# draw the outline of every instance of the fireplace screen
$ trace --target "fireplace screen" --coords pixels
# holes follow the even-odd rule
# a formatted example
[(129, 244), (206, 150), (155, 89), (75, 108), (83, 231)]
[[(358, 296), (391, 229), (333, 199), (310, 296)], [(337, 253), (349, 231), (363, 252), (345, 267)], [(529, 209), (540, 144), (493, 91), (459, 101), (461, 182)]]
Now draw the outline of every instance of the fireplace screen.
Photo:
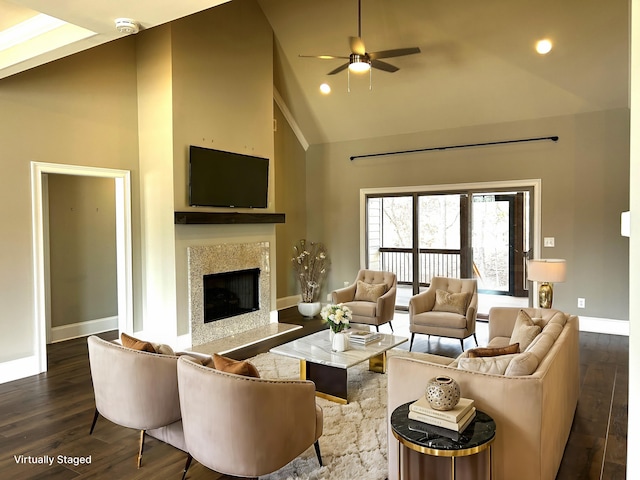
[(258, 310), (259, 306), (259, 284), (260, 268), (246, 270), (203, 275), (204, 307), (204, 322), (206, 323)]

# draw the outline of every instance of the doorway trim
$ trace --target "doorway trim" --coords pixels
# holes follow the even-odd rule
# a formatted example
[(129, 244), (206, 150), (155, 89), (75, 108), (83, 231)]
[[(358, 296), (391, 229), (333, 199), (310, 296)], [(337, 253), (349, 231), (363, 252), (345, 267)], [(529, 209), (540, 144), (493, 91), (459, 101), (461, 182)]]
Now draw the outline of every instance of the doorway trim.
[(487, 182), (414, 186), (367, 188), (360, 190), (360, 262), (361, 268), (365, 268), (366, 262), (366, 203), (368, 195), (372, 195), (404, 193), (423, 193), (446, 192), (465, 190), (498, 190), (528, 188), (532, 188), (532, 199), (533, 215), (532, 219), (533, 239), (533, 258), (538, 258), (540, 252), (541, 228), (541, 179), (524, 179), (522, 180), (515, 180)]
[(46, 346), (50, 320), (46, 311), (46, 291), (49, 282), (45, 260), (46, 237), (47, 233), (45, 222), (43, 191), (43, 174), (60, 174), (115, 179), (116, 229), (116, 253), (118, 312), (118, 331), (133, 331), (132, 247), (131, 236), (131, 184), (129, 171), (105, 168), (37, 162), (31, 162), (32, 217), (34, 281), (34, 348), (40, 373), (47, 370)]

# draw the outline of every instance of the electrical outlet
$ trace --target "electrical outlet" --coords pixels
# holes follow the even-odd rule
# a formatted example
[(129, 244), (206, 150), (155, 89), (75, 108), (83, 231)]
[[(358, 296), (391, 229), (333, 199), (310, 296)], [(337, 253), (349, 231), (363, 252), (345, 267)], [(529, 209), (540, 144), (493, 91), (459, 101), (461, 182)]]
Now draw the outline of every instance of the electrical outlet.
[(578, 308), (584, 308), (586, 307), (585, 298), (578, 298), (578, 302), (577, 304)]
[(343, 283), (344, 287), (348, 287), (351, 283), (350, 281), (344, 281)]
[(554, 247), (555, 245), (555, 238), (553, 237), (544, 237), (544, 244), (543, 242), (544, 247)]

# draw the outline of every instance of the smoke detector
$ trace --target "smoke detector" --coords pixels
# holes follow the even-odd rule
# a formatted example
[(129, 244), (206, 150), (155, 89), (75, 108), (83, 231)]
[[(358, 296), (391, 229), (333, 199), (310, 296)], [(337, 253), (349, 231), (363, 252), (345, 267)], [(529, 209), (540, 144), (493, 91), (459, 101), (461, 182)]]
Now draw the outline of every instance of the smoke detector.
[(120, 32), (126, 34), (134, 34), (138, 33), (139, 29), (139, 24), (134, 20), (127, 18), (117, 18), (115, 22), (116, 29)]

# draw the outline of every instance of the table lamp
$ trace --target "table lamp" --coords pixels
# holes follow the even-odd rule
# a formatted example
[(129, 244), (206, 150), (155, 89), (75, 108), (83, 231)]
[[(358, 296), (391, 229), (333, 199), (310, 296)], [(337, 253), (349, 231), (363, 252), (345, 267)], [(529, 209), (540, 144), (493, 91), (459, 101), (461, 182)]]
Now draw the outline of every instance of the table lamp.
[(539, 306), (542, 308), (551, 308), (553, 299), (553, 283), (564, 282), (566, 274), (566, 263), (564, 259), (538, 259), (528, 261), (528, 280), (537, 282), (539, 283), (538, 290)]

